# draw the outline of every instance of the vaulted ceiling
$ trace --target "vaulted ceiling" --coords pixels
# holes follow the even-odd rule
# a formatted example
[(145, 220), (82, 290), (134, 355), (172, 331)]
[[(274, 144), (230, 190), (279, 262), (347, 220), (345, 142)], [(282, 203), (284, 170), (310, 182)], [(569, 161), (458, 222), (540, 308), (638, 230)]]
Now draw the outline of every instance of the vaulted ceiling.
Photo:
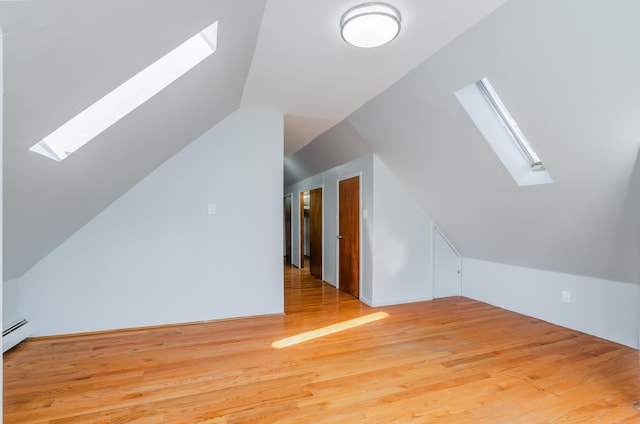
[[(404, 10), (402, 42), (374, 51), (360, 51), (344, 44), (338, 34), (340, 15), (358, 1), (350, 0), (38, 0), (22, 2), (0, 2), (0, 23), (4, 36), (4, 259), (4, 280), (18, 277), (156, 167), (240, 106), (275, 109), (285, 114), (285, 154), (292, 153), (341, 120), (506, 0), (486, 0), (473, 2), (442, 0), (399, 0), (396, 5)], [(58, 164), (27, 150), (73, 116), (192, 35), (218, 19), (219, 23), (218, 46), (216, 53), (63, 162)]]
[[(0, 2), (0, 23), (4, 36), (4, 280), (18, 277), (164, 161), (241, 106), (273, 109), (285, 113), (286, 181), (298, 180), (368, 152), (376, 152), (465, 256), (539, 268), (640, 283), (640, 223), (639, 116), (640, 31), (632, 18), (639, 16), (640, 4), (634, 0), (593, 1), (573, 0), (397, 0), (392, 3), (401, 10), (403, 27), (400, 37), (382, 49), (358, 50), (343, 43), (338, 34), (339, 17), (359, 0), (40, 0), (23, 2)], [(219, 21), (218, 49), (215, 54), (60, 164), (27, 150), (50, 132), (159, 57), (215, 20)], [(545, 162), (556, 183), (548, 186), (518, 187), (506, 172), (453, 95), (456, 90), (482, 77), (489, 77)]]
[[(640, 12), (640, 2), (632, 0), (595, 1), (569, 0), (511, 0), (428, 59), (335, 127), (286, 160), (285, 165), (292, 180), (308, 177), (306, 162), (314, 162), (314, 174), (323, 162), (333, 167), (335, 158), (323, 146), (362, 146), (363, 142), (384, 161), (464, 256), (520, 266), (628, 282), (640, 283), (640, 84), (640, 27), (636, 22)], [(454, 95), (456, 91), (484, 77), (488, 77), (544, 163), (555, 183), (547, 185), (519, 187), (499, 160)]]
[[(53, 0), (55, 1), (0, 2), (0, 15), (4, 42), (4, 279), (18, 277), (164, 161), (239, 107), (258, 34), (264, 6), (264, 0), (191, 0), (187, 2), (172, 0), (143, 1), (111, 0)], [(216, 53), (65, 160), (59, 163), (30, 152), (29, 148), (65, 122), (188, 38), (216, 20), (220, 21), (218, 49)]]

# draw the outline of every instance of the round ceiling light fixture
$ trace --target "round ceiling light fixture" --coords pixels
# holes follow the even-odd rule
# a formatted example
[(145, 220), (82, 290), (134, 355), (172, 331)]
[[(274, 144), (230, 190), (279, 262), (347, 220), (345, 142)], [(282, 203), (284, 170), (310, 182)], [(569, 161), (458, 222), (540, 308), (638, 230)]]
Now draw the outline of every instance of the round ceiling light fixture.
[(341, 35), (345, 42), (354, 46), (364, 48), (371, 48), (384, 45), (396, 38), (400, 31), (401, 17), (399, 11), (394, 7), (388, 4), (380, 2), (369, 2), (354, 7), (346, 11), (340, 20)]

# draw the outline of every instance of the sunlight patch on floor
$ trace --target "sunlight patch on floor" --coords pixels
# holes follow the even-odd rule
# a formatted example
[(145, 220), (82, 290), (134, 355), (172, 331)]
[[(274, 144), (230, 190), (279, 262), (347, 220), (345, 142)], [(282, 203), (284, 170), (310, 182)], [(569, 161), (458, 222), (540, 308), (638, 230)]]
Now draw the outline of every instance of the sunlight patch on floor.
[(383, 319), (390, 315), (382, 311), (372, 314), (324, 327), (306, 332), (293, 336), (274, 341), (271, 346), (278, 349), (297, 344), (349, 329)]

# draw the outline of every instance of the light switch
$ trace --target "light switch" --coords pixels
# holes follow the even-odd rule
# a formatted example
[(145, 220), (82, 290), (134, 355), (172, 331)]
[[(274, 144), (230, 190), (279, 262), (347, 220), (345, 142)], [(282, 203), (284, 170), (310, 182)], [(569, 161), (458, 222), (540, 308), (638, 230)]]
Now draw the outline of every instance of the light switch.
[(213, 203), (209, 203), (208, 206), (208, 214), (212, 215), (216, 214), (216, 205)]

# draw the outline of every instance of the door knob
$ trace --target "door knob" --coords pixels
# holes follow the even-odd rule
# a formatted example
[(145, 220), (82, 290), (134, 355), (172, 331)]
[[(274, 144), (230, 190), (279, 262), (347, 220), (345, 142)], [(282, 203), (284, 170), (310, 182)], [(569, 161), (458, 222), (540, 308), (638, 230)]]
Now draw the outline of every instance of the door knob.
[(343, 239), (343, 236), (341, 235), (337, 235), (337, 239)]

